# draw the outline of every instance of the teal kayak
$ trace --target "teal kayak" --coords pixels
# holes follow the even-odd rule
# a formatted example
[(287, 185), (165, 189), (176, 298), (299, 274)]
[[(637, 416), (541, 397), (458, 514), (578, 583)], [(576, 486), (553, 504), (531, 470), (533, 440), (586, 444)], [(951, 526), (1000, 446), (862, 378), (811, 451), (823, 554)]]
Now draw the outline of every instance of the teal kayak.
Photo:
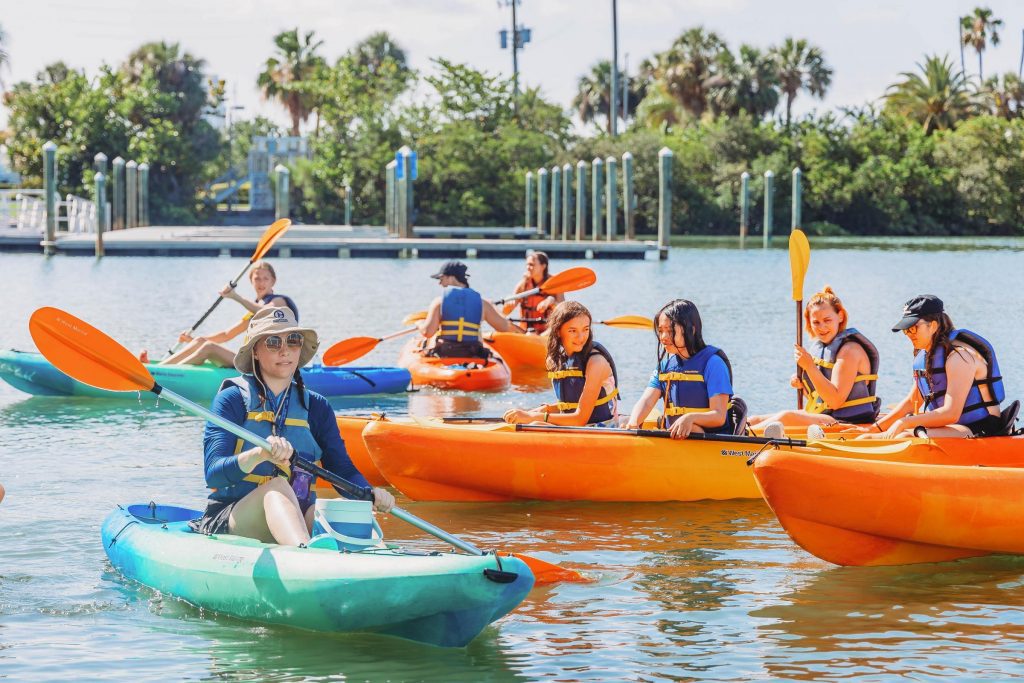
[[(71, 396), (120, 399), (135, 399), (137, 395), (131, 392), (113, 392), (91, 387), (69, 377), (56, 368), (39, 353), (10, 350), (0, 352), (0, 378), (20, 391), (39, 396)], [(399, 367), (339, 367), (312, 365), (302, 370), (303, 378), (308, 389), (329, 398), (369, 394), (404, 392), (412, 380), (409, 371)], [(221, 368), (210, 365), (165, 365), (150, 363), (145, 365), (159, 385), (193, 401), (211, 401), (225, 379), (239, 375), (233, 368)]]
[(280, 624), (317, 631), (379, 633), (446, 647), (463, 647), (491, 623), (508, 613), (522, 602), (534, 584), (534, 576), (524, 562), (510, 556), (407, 552), (394, 547), (350, 553), (334, 550), (280, 546), (232, 535), (205, 535), (192, 532), (187, 521), (202, 516), (197, 510), (151, 504), (119, 507), (106, 518), (101, 530), (103, 545), (114, 568), (129, 579), (202, 608), (250, 620)]

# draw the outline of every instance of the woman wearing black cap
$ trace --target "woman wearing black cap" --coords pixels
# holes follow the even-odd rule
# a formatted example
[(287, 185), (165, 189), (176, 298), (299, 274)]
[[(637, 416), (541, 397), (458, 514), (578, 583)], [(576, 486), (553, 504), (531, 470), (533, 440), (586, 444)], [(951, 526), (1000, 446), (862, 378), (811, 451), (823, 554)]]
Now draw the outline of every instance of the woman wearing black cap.
[(427, 311), (426, 319), (419, 324), (423, 335), (428, 339), (438, 334), (433, 353), (439, 357), (458, 358), (487, 358), (490, 354), (481, 341), (480, 327), (484, 319), (496, 330), (502, 332), (523, 332), (504, 318), (492, 303), (482, 298), (480, 294), (469, 286), (467, 266), (459, 261), (449, 261), (444, 264), (438, 272), (431, 276), (439, 281), (444, 290), (441, 296), (434, 299)]
[(902, 319), (892, 328), (893, 332), (903, 331), (915, 349), (913, 370), (915, 383), (909, 394), (886, 416), (876, 423), (877, 438), (892, 438), (911, 435), (917, 427), (925, 427), (930, 437), (976, 437), (998, 435), (1003, 427), (998, 404), (1006, 397), (994, 347), (980, 335), (965, 329), (955, 329), (939, 298), (931, 295), (922, 295), (909, 300), (904, 307)]

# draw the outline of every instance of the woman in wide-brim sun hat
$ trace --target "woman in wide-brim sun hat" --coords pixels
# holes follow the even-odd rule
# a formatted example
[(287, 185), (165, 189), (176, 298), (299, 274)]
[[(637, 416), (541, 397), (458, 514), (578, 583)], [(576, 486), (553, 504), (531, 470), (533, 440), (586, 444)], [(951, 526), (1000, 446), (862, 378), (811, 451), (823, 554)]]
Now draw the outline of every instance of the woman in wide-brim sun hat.
[[(247, 442), (208, 421), (204, 436), (204, 471), (207, 485), (211, 490), (203, 517), (192, 525), (199, 533), (228, 533), (284, 545), (309, 544), (316, 495), (311, 475), (289, 466), (293, 456), (311, 461), (360, 486), (369, 485), (349, 459), (332, 409), (324, 397), (306, 389), (299, 370), (313, 358), (320, 344), (315, 330), (300, 326), (289, 308), (265, 308), (256, 313), (250, 322), (244, 341), (234, 358), (234, 366), (243, 375), (225, 381), (214, 400), (212, 412), (266, 439), (274, 446), (270, 452)], [(394, 504), (394, 497), (384, 489), (374, 488), (375, 509), (387, 512)]]

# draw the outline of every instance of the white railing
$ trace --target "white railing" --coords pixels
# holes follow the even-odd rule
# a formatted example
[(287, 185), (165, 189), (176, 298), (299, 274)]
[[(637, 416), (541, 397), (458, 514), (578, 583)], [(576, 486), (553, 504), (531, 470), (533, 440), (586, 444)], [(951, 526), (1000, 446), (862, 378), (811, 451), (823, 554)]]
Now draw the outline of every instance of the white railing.
[[(0, 190), (0, 227), (14, 227), (18, 230), (41, 233), (45, 230), (47, 214), (43, 191), (38, 189), (21, 189), (17, 190)], [(63, 201), (56, 201), (57, 217), (57, 231), (72, 233), (96, 233), (97, 211), (94, 201), (68, 193)], [(111, 229), (110, 206), (108, 201), (105, 213), (105, 232)]]
[(22, 222), (28, 218), (18, 219), (23, 213), (23, 209), (27, 209), (26, 199), (37, 197), (42, 199), (43, 189), (0, 189), (0, 227), (4, 228), (11, 227), (21, 228)]

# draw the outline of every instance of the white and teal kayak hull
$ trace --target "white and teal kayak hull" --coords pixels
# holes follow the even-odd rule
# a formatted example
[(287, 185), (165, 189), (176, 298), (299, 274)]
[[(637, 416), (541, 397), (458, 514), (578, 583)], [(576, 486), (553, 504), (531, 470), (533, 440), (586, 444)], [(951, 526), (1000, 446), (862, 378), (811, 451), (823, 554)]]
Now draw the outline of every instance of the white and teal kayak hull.
[(149, 504), (119, 507), (106, 518), (101, 531), (104, 548), (114, 568), (127, 578), (205, 609), (241, 618), (327, 632), (370, 632), (395, 636), (439, 646), (460, 647), (466, 645), (487, 626), (519, 605), (533, 586), (534, 576), (524, 562), (509, 556), (483, 556), (444, 553), (430, 554), (412, 553), (394, 549), (346, 553), (330, 550), (279, 546), (231, 535), (209, 536), (192, 532), (186, 522), (201, 515), (197, 510)]
[[(38, 353), (13, 350), (0, 351), (0, 378), (21, 391), (38, 396), (71, 396), (118, 399), (135, 399), (137, 395), (132, 392), (112, 392), (86, 385), (64, 374)], [(372, 394), (404, 392), (412, 379), (408, 369), (393, 367), (337, 367), (314, 365), (303, 369), (302, 374), (307, 388), (328, 398)], [(157, 383), (179, 395), (194, 401), (206, 402), (212, 400), (225, 379), (239, 375), (233, 368), (221, 368), (210, 365), (164, 365), (149, 362), (146, 367)]]

